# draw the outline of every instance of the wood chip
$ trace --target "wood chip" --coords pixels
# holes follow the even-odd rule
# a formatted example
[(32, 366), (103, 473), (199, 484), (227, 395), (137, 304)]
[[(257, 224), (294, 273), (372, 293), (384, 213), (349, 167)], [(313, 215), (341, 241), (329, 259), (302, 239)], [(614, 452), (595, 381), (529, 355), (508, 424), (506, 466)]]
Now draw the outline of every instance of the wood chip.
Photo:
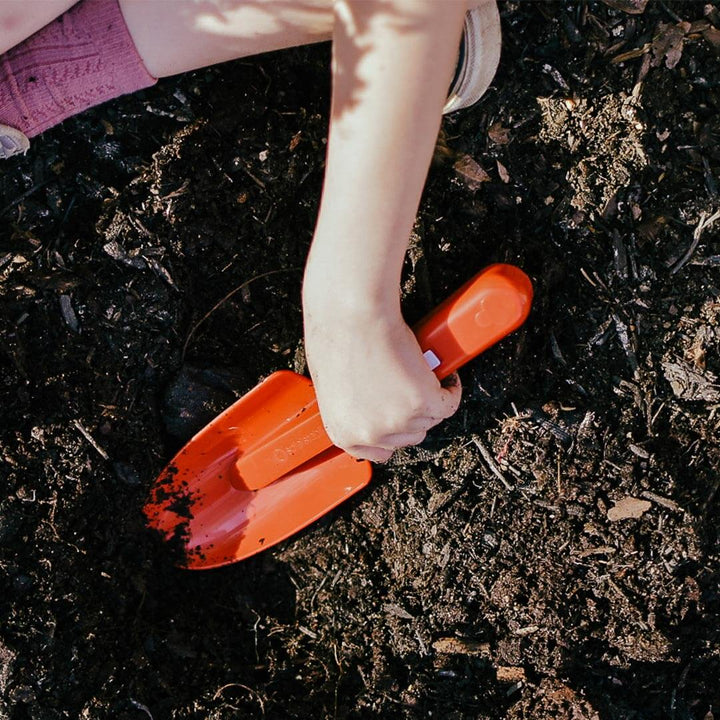
[(302, 131), (298, 131), (292, 138), (289, 144), (289, 150), (294, 151), (298, 145), (301, 139)]
[(498, 666), (496, 669), (496, 675), (498, 682), (505, 683), (511, 683), (524, 682), (526, 679), (526, 674), (523, 667), (515, 666)]
[(502, 181), (506, 184), (510, 182), (510, 177), (509, 173), (504, 165), (498, 160), (496, 162), (499, 175)]
[(520, 637), (524, 637), (535, 633), (539, 631), (540, 627), (536, 625), (532, 625), (524, 627), (513, 630), (513, 635)]
[(610, 7), (631, 14), (639, 14), (643, 13), (649, 0), (603, 0), (604, 3)]
[(705, 40), (712, 48), (716, 55), (720, 55), (720, 30), (712, 26), (703, 31), (703, 37)]
[(648, 53), (650, 49), (650, 44), (646, 43), (645, 45), (619, 54), (611, 59), (611, 64), (618, 64), (641, 57)]
[(629, 447), (630, 451), (635, 455), (643, 459), (650, 459), (650, 453), (643, 448), (635, 444), (631, 443), (630, 442)]
[(473, 191), (477, 190), (485, 182), (489, 182), (491, 179), (488, 173), (469, 155), (462, 155), (454, 164), (454, 170), (463, 180), (469, 189)]
[(396, 604), (385, 604), (384, 609), (385, 613), (389, 615), (393, 615), (400, 618), (409, 620), (413, 620), (414, 616), (412, 615), (403, 608)]
[(636, 519), (641, 517), (646, 511), (650, 509), (651, 505), (649, 501), (630, 496), (626, 496), (615, 504), (614, 506), (607, 511), (607, 517), (612, 522), (627, 519)]
[(144, 257), (145, 261), (148, 265), (156, 274), (159, 277), (171, 287), (176, 290), (178, 289), (172, 277), (165, 267), (160, 264), (155, 258), (149, 257)]
[(61, 295), (59, 299), (61, 312), (64, 322), (73, 332), (78, 333), (80, 332), (80, 325), (76, 314), (72, 306), (71, 299), (68, 295)]
[(16, 656), (15, 653), (0, 640), (0, 694), (4, 694), (6, 690), (10, 677), (12, 664)]
[(468, 655), (490, 657), (490, 644), (486, 642), (481, 642), (468, 639), (453, 637), (444, 637), (433, 642), (432, 646), (435, 651), (440, 654), (449, 654)]
[(658, 495), (650, 491), (643, 491), (641, 494), (643, 498), (656, 503), (670, 510), (677, 512), (682, 512), (682, 508), (675, 502), (667, 498)]
[(590, 557), (596, 555), (610, 555), (616, 553), (616, 549), (610, 546), (598, 546), (600, 547), (589, 548), (578, 553), (578, 557), (583, 558)]

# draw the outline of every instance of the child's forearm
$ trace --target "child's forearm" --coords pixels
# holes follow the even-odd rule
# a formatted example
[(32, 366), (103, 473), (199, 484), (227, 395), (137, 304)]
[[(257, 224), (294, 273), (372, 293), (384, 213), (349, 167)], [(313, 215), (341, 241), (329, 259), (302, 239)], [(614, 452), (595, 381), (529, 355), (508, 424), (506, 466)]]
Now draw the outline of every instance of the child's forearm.
[(346, 0), (336, 3), (333, 101), (325, 182), (321, 209), (306, 274), (305, 299), (311, 305), (315, 295), (330, 296), (345, 304), (363, 303), (366, 310), (375, 306), (386, 312), (399, 312), (399, 283), (403, 260), (440, 124), (443, 105), (455, 63), (466, 3), (459, 0)]
[(466, 3), (455, 0), (342, 0), (336, 4), (334, 46), (333, 103), (324, 189), (319, 218), (306, 269), (303, 298), (307, 358), (326, 430), (336, 445), (357, 457), (386, 461), (395, 448), (420, 443), (428, 429), (455, 411), (461, 396), (461, 387), (443, 388), (428, 367), (413, 334), (400, 317), (399, 284), (405, 251), (431, 158), (459, 42)]

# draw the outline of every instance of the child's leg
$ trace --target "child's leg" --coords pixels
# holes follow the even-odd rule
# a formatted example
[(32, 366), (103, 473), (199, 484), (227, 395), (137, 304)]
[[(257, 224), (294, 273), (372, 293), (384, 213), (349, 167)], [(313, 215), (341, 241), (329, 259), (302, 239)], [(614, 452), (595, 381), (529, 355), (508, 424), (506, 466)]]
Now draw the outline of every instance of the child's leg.
[(29, 2), (25, 0), (0, 0), (0, 54), (2, 54), (34, 33), (56, 18), (72, 6), (78, 0), (33, 0)]
[(332, 0), (204, 0), (200, 2), (175, 2), (170, 12), (167, 0), (120, 0), (120, 6), (131, 35), (149, 72), (157, 77), (163, 77), (234, 59), (285, 48), (329, 40), (332, 34), (333, 18)]

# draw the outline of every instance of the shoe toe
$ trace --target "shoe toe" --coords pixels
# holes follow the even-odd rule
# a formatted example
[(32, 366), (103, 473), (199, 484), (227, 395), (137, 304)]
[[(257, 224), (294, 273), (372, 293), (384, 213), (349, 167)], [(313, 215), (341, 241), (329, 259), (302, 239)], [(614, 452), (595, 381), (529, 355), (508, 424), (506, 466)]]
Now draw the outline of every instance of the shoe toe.
[(30, 145), (28, 138), (20, 131), (14, 128), (0, 124), (0, 159), (6, 159), (16, 155), (26, 153)]

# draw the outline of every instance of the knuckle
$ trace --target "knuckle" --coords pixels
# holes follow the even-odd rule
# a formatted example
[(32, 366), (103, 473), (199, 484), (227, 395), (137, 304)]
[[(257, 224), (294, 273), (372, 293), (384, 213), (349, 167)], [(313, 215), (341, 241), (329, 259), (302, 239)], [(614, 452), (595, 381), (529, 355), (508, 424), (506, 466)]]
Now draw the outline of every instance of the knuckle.
[(407, 404), (408, 414), (408, 418), (418, 417), (427, 414), (428, 404), (426, 396), (420, 393), (412, 393)]

